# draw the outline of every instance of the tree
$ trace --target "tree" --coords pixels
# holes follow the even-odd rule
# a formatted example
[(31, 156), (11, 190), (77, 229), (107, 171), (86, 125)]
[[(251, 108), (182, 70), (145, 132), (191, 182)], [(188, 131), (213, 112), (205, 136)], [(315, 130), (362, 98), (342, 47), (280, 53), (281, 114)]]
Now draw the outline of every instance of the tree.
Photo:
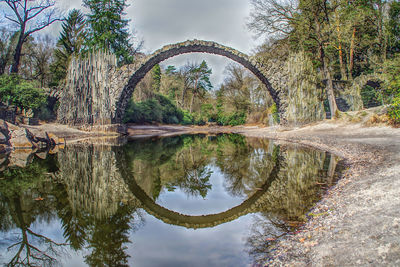
[(57, 48), (54, 54), (55, 58), (55, 62), (51, 65), (51, 69), (53, 74), (53, 85), (58, 85), (59, 81), (65, 79), (67, 72), (69, 61), (72, 55), (77, 55), (81, 50), (86, 37), (85, 30), (86, 23), (83, 15), (80, 10), (73, 9), (68, 15), (62, 25), (62, 31), (58, 40), (57, 44)]
[(322, 67), (324, 79), (326, 80), (326, 90), (332, 117), (335, 118), (337, 111), (337, 107), (333, 90), (333, 79), (330, 70), (330, 63), (326, 47), (331, 41), (332, 29), (330, 20), (334, 9), (331, 2), (327, 0), (302, 0), (298, 1), (290, 0), (281, 2), (274, 0), (252, 0), (253, 9), (250, 18), (251, 20), (248, 27), (260, 34), (276, 34), (280, 39), (289, 38), (293, 46), (293, 49), (303, 49), (313, 54), (318, 55), (319, 66)]
[[(13, 63), (11, 69), (11, 73), (18, 73), (21, 56), (22, 46), (30, 35), (43, 29), (56, 21), (60, 20), (57, 15), (56, 9), (54, 8), (55, 2), (54, 0), (15, 0), (0, 0), (0, 3), (3, 2), (11, 9), (11, 12), (5, 14), (5, 18), (17, 25), (19, 33), (18, 40), (13, 55)], [(32, 23), (34, 21), (37, 23)]]
[(211, 89), (212, 89), (212, 85), (210, 81), (210, 76), (212, 73), (212, 69), (208, 68), (208, 67), (207, 63), (203, 60), (200, 65), (194, 64), (191, 69), (189, 73), (189, 82), (190, 80), (192, 87), (191, 85), (192, 97), (190, 107), (190, 113), (192, 113), (193, 109), (194, 98), (201, 95), (205, 92)]
[(129, 20), (121, 18), (125, 15), (124, 10), (127, 7), (126, 0), (83, 0), (84, 6), (90, 9), (87, 21), (89, 25), (88, 37), (86, 40), (86, 44), (89, 50), (97, 50), (101, 49), (105, 50), (109, 50), (116, 55), (120, 64), (132, 63), (133, 59), (132, 55), (134, 51), (132, 46), (127, 28)]
[(33, 78), (39, 81), (40, 85), (42, 88), (48, 85), (51, 76), (50, 67), (53, 60), (54, 48), (54, 43), (52, 39), (47, 35), (40, 38), (38, 38), (32, 54), (32, 61), (34, 69)]
[(13, 50), (15, 46), (16, 40), (18, 36), (18, 34), (14, 32), (9, 31), (5, 28), (1, 28), (0, 31), (0, 75), (4, 74), (6, 70), (7, 66), (9, 66), (9, 64), (12, 58)]

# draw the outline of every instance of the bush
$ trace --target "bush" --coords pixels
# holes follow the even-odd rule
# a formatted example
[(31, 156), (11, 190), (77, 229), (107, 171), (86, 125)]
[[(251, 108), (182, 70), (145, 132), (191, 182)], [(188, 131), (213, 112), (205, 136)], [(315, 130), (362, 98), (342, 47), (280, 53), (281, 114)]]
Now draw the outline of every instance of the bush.
[(125, 123), (152, 123), (154, 122), (172, 124), (177, 124), (181, 122), (184, 118), (183, 112), (174, 105), (171, 100), (166, 97), (162, 95), (157, 94), (154, 98), (142, 102), (136, 103), (132, 99), (128, 104), (123, 121)]
[(398, 95), (398, 96), (394, 98), (392, 104), (389, 106), (388, 111), (388, 115), (391, 120), (394, 124), (400, 124), (400, 95)]
[(47, 98), (43, 89), (37, 88), (33, 82), (24, 81), (19, 77), (15, 75), (2, 75), (0, 78), (0, 97), (1, 101), (9, 105), (14, 105), (22, 109), (27, 110), (31, 109), (36, 110), (46, 103)]
[(246, 113), (242, 111), (240, 112), (235, 112), (231, 114), (223, 115), (224, 114), (219, 114), (217, 121), (218, 125), (226, 126), (227, 125), (234, 126), (241, 125), (245, 124), (246, 120)]
[(183, 117), (182, 124), (185, 125), (190, 125), (194, 123), (194, 119), (193, 117), (188, 111), (184, 110), (183, 113)]

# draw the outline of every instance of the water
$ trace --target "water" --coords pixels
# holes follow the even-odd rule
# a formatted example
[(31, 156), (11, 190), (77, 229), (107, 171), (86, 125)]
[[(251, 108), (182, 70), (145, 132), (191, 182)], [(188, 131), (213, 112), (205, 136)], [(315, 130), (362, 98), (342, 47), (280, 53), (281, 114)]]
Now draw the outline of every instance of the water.
[(79, 266), (249, 266), (260, 264), (268, 257), (268, 247), (284, 236), (294, 231), (306, 218), (307, 211), (319, 200), (324, 190), (335, 182), (337, 158), (325, 152), (294, 146), (280, 146), (267, 139), (246, 138), (236, 134), (223, 134), (215, 136), (191, 135), (133, 141), (123, 146), (87, 145), (69, 146), (55, 154), (40, 153), (11, 155), (0, 160), (0, 264), (44, 266), (48, 265)]

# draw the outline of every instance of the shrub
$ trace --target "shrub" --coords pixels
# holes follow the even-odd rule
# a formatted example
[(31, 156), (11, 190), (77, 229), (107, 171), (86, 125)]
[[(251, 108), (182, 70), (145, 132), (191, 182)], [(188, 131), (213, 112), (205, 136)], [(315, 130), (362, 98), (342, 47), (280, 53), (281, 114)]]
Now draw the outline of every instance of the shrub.
[(400, 124), (400, 95), (398, 95), (398, 96), (394, 98), (392, 104), (389, 106), (388, 111), (388, 115), (391, 121), (395, 124)]
[(47, 98), (45, 94), (43, 89), (37, 88), (33, 82), (24, 81), (19, 77), (15, 75), (2, 75), (0, 78), (0, 97), (1, 101), (5, 103), (10, 105), (14, 105), (22, 109), (29, 110), (29, 109), (36, 110), (40, 108), (46, 102)]
[(135, 103), (132, 99), (128, 104), (123, 121), (125, 123), (151, 123), (156, 122), (161, 123), (176, 124), (181, 123), (184, 118), (183, 112), (174, 105), (171, 100), (164, 96), (159, 94), (155, 94), (154, 98), (141, 102)]

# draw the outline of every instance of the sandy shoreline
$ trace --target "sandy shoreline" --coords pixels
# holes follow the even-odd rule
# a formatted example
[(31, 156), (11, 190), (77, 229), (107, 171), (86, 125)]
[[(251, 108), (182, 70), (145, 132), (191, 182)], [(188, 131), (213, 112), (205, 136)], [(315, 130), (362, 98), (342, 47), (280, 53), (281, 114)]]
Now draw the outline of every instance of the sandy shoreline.
[[(324, 214), (312, 218), (305, 224), (302, 230), (294, 235), (290, 235), (279, 241), (271, 250), (270, 257), (265, 264), (271, 266), (400, 266), (400, 130), (386, 126), (374, 127), (364, 127), (360, 124), (325, 121), (304, 127), (291, 129), (275, 127), (262, 128), (257, 126), (225, 127), (150, 126), (132, 126), (128, 127), (129, 138), (137, 138), (159, 136), (168, 136), (189, 133), (199, 133), (214, 134), (222, 132), (229, 132), (240, 133), (246, 136), (268, 138), (310, 146), (333, 153), (345, 159), (349, 168), (345, 171), (344, 176), (323, 198), (311, 211), (315, 214)], [(119, 135), (102, 132), (86, 132), (61, 125), (49, 124), (36, 127), (52, 132), (58, 136), (66, 139), (66, 143), (83, 142), (91, 142), (97, 139), (117, 139)]]

